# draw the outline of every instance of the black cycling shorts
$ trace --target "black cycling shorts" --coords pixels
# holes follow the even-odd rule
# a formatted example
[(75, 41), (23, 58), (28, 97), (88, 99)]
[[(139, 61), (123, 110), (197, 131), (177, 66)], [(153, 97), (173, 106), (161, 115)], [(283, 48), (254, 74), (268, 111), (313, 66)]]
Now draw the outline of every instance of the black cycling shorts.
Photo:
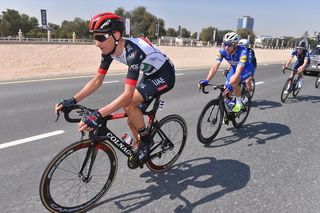
[(163, 64), (163, 65), (157, 72), (153, 74), (148, 76), (149, 75), (144, 74), (138, 85), (136, 89), (137, 89), (142, 96), (144, 100), (139, 106), (140, 109), (144, 112), (148, 107), (155, 97), (157, 97), (167, 92), (173, 88), (175, 83), (175, 70), (173, 65), (168, 61)]

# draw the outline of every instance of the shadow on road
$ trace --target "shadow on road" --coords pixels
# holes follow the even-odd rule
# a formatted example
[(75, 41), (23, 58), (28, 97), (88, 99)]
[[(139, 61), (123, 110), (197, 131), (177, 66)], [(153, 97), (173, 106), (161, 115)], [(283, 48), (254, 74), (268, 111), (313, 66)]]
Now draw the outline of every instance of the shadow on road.
[(254, 122), (252, 123), (246, 124), (240, 128), (239, 129), (231, 128), (230, 129), (231, 131), (230, 136), (227, 136), (213, 140), (212, 144), (206, 145), (205, 146), (205, 147), (212, 148), (229, 145), (236, 142), (240, 141), (244, 139), (256, 139), (256, 143), (259, 144), (264, 144), (268, 141), (287, 135), (291, 133), (291, 131), (289, 127), (285, 125), (277, 123), (258, 122)]
[[(163, 197), (169, 196), (170, 200), (174, 200), (174, 202), (168, 201), (169, 202), (168, 206), (178, 203), (174, 211), (175, 212), (191, 212), (196, 207), (219, 198), (226, 194), (240, 189), (246, 186), (250, 178), (250, 170), (249, 166), (236, 160), (232, 160), (228, 159), (224, 160), (217, 160), (211, 157), (206, 157), (188, 161), (175, 165), (167, 171), (160, 173), (149, 171), (141, 174), (141, 178), (147, 178), (146, 183), (152, 184), (145, 189), (134, 191), (111, 198), (97, 204), (96, 207), (113, 201), (121, 212), (129, 212), (136, 211), (154, 201), (158, 200)], [(203, 189), (203, 193), (198, 194), (199, 189)]]
[(297, 97), (293, 98), (292, 96), (287, 99), (285, 103), (294, 103), (301, 102), (305, 101), (303, 102), (319, 103), (320, 101), (320, 96), (307, 95), (303, 95), (299, 96), (299, 94)]
[(282, 105), (281, 103), (268, 100), (253, 100), (252, 103), (252, 107), (259, 108), (261, 110), (269, 109), (274, 108), (281, 107)]

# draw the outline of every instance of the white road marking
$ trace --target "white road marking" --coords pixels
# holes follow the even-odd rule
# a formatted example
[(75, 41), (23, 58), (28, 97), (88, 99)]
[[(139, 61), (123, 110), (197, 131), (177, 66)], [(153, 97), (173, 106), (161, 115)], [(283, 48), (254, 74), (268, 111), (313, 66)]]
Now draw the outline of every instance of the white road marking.
[(184, 73), (177, 73), (174, 75), (179, 76), (184, 75)]
[(255, 85), (263, 84), (265, 82), (262, 81), (260, 82), (256, 82)]
[(1, 144), (0, 145), (0, 149), (7, 148), (13, 146), (19, 145), (21, 144), (30, 142), (46, 138), (53, 136), (59, 135), (64, 133), (66, 131), (61, 130), (57, 130), (57, 131), (47, 133), (39, 135), (26, 138), (9, 142), (8, 142)]
[(104, 84), (108, 84), (121, 82), (118, 80), (114, 80), (116, 81), (106, 81), (102, 83)]

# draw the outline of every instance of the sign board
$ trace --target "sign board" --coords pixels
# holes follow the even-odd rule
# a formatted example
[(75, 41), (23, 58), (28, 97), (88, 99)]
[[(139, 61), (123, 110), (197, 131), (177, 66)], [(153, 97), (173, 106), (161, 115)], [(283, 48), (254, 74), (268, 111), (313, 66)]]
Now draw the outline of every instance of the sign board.
[(126, 35), (129, 35), (130, 37), (130, 20), (128, 17), (126, 20), (125, 18), (125, 23)]
[(42, 9), (41, 10), (41, 18), (42, 28), (47, 29), (47, 19), (46, 10)]

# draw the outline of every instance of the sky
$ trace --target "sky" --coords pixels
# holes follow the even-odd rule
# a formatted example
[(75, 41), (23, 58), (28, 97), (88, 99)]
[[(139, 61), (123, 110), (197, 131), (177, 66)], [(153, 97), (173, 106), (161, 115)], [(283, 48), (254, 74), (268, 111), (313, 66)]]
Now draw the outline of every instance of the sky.
[(41, 18), (40, 9), (46, 9), (48, 22), (54, 23), (60, 25), (63, 20), (73, 21), (75, 17), (79, 17), (85, 20), (89, 20), (95, 14), (108, 11), (113, 12), (119, 7), (123, 7), (125, 11), (131, 11), (135, 8), (141, 6), (146, 7), (147, 11), (159, 18), (165, 20), (165, 29), (172, 28), (178, 29), (179, 25), (192, 32), (201, 32), (202, 28), (211, 26), (216, 27), (220, 30), (236, 30), (238, 18), (247, 15), (254, 18), (254, 31), (256, 35), (267, 35), (275, 37), (286, 36), (301, 37), (306, 30), (311, 36), (316, 31), (320, 31), (320, 16), (319, 12), (320, 4), (319, 0), (270, 0), (266, 1), (254, 0), (229, 0), (225, 1), (217, 0), (0, 0), (0, 12), (12, 9), (36, 18), (41, 24)]

